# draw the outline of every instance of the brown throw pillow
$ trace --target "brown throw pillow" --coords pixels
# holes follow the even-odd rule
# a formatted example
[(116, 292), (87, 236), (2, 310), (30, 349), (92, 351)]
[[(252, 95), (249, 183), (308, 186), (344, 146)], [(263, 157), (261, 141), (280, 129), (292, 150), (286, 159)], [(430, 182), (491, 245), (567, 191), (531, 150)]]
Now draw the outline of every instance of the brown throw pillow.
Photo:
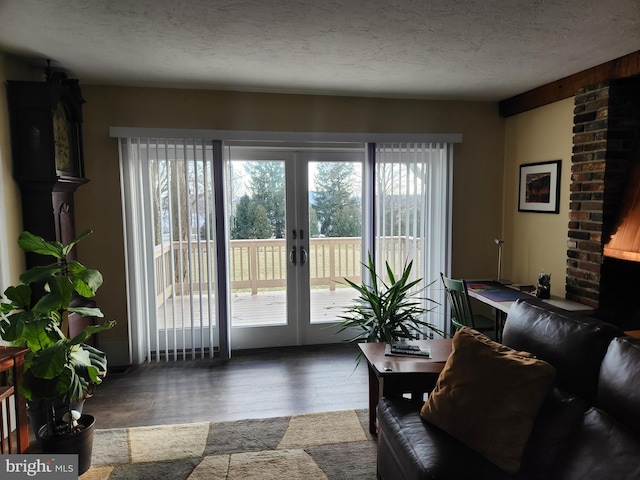
[(532, 429), (535, 417), (555, 378), (555, 368), (546, 362), (537, 359), (529, 353), (517, 351), (495, 342), (478, 332), (469, 328), (462, 328), (453, 337), (453, 350), (439, 377), (435, 388), (422, 408), (420, 413), (422, 418), (450, 434), (507, 472), (514, 473), (520, 469), (522, 455)]

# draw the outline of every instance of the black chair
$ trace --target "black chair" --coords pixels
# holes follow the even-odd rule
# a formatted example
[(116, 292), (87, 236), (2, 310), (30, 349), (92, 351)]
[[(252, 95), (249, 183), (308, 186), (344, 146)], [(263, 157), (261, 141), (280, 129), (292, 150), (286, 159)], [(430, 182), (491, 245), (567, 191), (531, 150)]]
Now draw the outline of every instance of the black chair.
[(441, 273), (442, 280), (451, 309), (452, 318), (452, 322), (456, 330), (466, 326), (487, 334), (487, 332), (493, 332), (493, 339), (498, 339), (497, 325), (496, 321), (480, 314), (474, 314), (472, 308), (468, 292), (466, 281), (448, 278)]

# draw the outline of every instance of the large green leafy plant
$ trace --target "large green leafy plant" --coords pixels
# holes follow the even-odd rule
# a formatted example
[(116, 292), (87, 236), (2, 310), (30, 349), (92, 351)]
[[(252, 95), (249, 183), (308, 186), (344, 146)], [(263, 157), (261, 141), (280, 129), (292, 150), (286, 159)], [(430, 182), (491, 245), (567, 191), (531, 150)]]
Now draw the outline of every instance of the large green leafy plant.
[(395, 276), (389, 264), (385, 262), (386, 272), (388, 279), (388, 283), (377, 273), (375, 263), (370, 254), (367, 263), (363, 263), (370, 277), (369, 282), (357, 284), (345, 278), (346, 282), (357, 291), (359, 295), (354, 301), (355, 303), (347, 308), (344, 315), (339, 316), (342, 320), (337, 326), (339, 332), (354, 328), (358, 333), (347, 341), (354, 342), (391, 342), (414, 339), (421, 334), (425, 334), (431, 331), (443, 336), (446, 334), (440, 329), (424, 320), (425, 314), (430, 310), (422, 306), (427, 302), (437, 303), (432, 300), (420, 297), (420, 290), (415, 288), (423, 279), (410, 280), (413, 261), (405, 262), (400, 276)]
[(90, 395), (96, 385), (100, 384), (107, 370), (107, 361), (105, 353), (84, 343), (92, 334), (114, 327), (115, 321), (107, 321), (99, 325), (88, 326), (72, 338), (68, 338), (63, 327), (66, 316), (73, 312), (86, 317), (104, 317), (99, 308), (83, 306), (80, 297), (87, 299), (93, 297), (103, 280), (99, 271), (87, 268), (77, 261), (68, 258), (72, 248), (92, 231), (86, 231), (68, 245), (45, 240), (28, 232), (23, 232), (18, 239), (19, 246), (26, 252), (54, 257), (54, 262), (45, 266), (36, 266), (20, 275), (20, 284), (8, 287), (4, 293), (7, 300), (0, 303), (0, 337), (14, 345), (27, 346), (30, 350), (25, 357), (25, 370), (19, 390), (30, 402), (45, 401), (49, 410), (48, 421), (48, 435), (69, 433), (73, 430), (71, 414), (62, 422), (65, 411), (56, 412), (54, 406), (62, 400), (69, 412), (69, 403), (80, 401)]

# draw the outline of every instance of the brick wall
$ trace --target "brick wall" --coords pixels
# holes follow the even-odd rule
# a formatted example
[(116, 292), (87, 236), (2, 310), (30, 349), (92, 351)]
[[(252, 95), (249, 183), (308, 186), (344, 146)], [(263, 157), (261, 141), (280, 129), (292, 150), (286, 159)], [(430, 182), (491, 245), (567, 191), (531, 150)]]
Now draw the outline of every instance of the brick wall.
[(609, 289), (606, 284), (611, 276), (602, 254), (603, 248), (617, 222), (622, 197), (630, 169), (637, 160), (633, 154), (636, 138), (640, 136), (640, 78), (631, 78), (598, 84), (581, 89), (575, 96), (573, 143), (570, 195), (570, 214), (568, 230), (568, 248), (566, 296), (570, 299), (601, 309), (602, 296)]

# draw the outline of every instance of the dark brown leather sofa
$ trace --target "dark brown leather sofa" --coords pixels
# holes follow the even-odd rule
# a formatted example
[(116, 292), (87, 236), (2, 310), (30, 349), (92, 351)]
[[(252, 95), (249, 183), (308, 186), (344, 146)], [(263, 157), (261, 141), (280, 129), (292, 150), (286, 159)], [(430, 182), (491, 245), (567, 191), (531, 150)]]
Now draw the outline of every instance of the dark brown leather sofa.
[(533, 429), (522, 458), (522, 466), (517, 474), (508, 474), (450, 435), (421, 419), (420, 412), (421, 404), (401, 398), (382, 398), (378, 406), (378, 478), (386, 480), (461, 479), (574, 479), (579, 480), (640, 479), (640, 340), (627, 337), (615, 327), (584, 315), (575, 315), (545, 306), (519, 301), (510, 310), (503, 334), (503, 343), (515, 349), (530, 352), (556, 367), (556, 382), (537, 415)]

